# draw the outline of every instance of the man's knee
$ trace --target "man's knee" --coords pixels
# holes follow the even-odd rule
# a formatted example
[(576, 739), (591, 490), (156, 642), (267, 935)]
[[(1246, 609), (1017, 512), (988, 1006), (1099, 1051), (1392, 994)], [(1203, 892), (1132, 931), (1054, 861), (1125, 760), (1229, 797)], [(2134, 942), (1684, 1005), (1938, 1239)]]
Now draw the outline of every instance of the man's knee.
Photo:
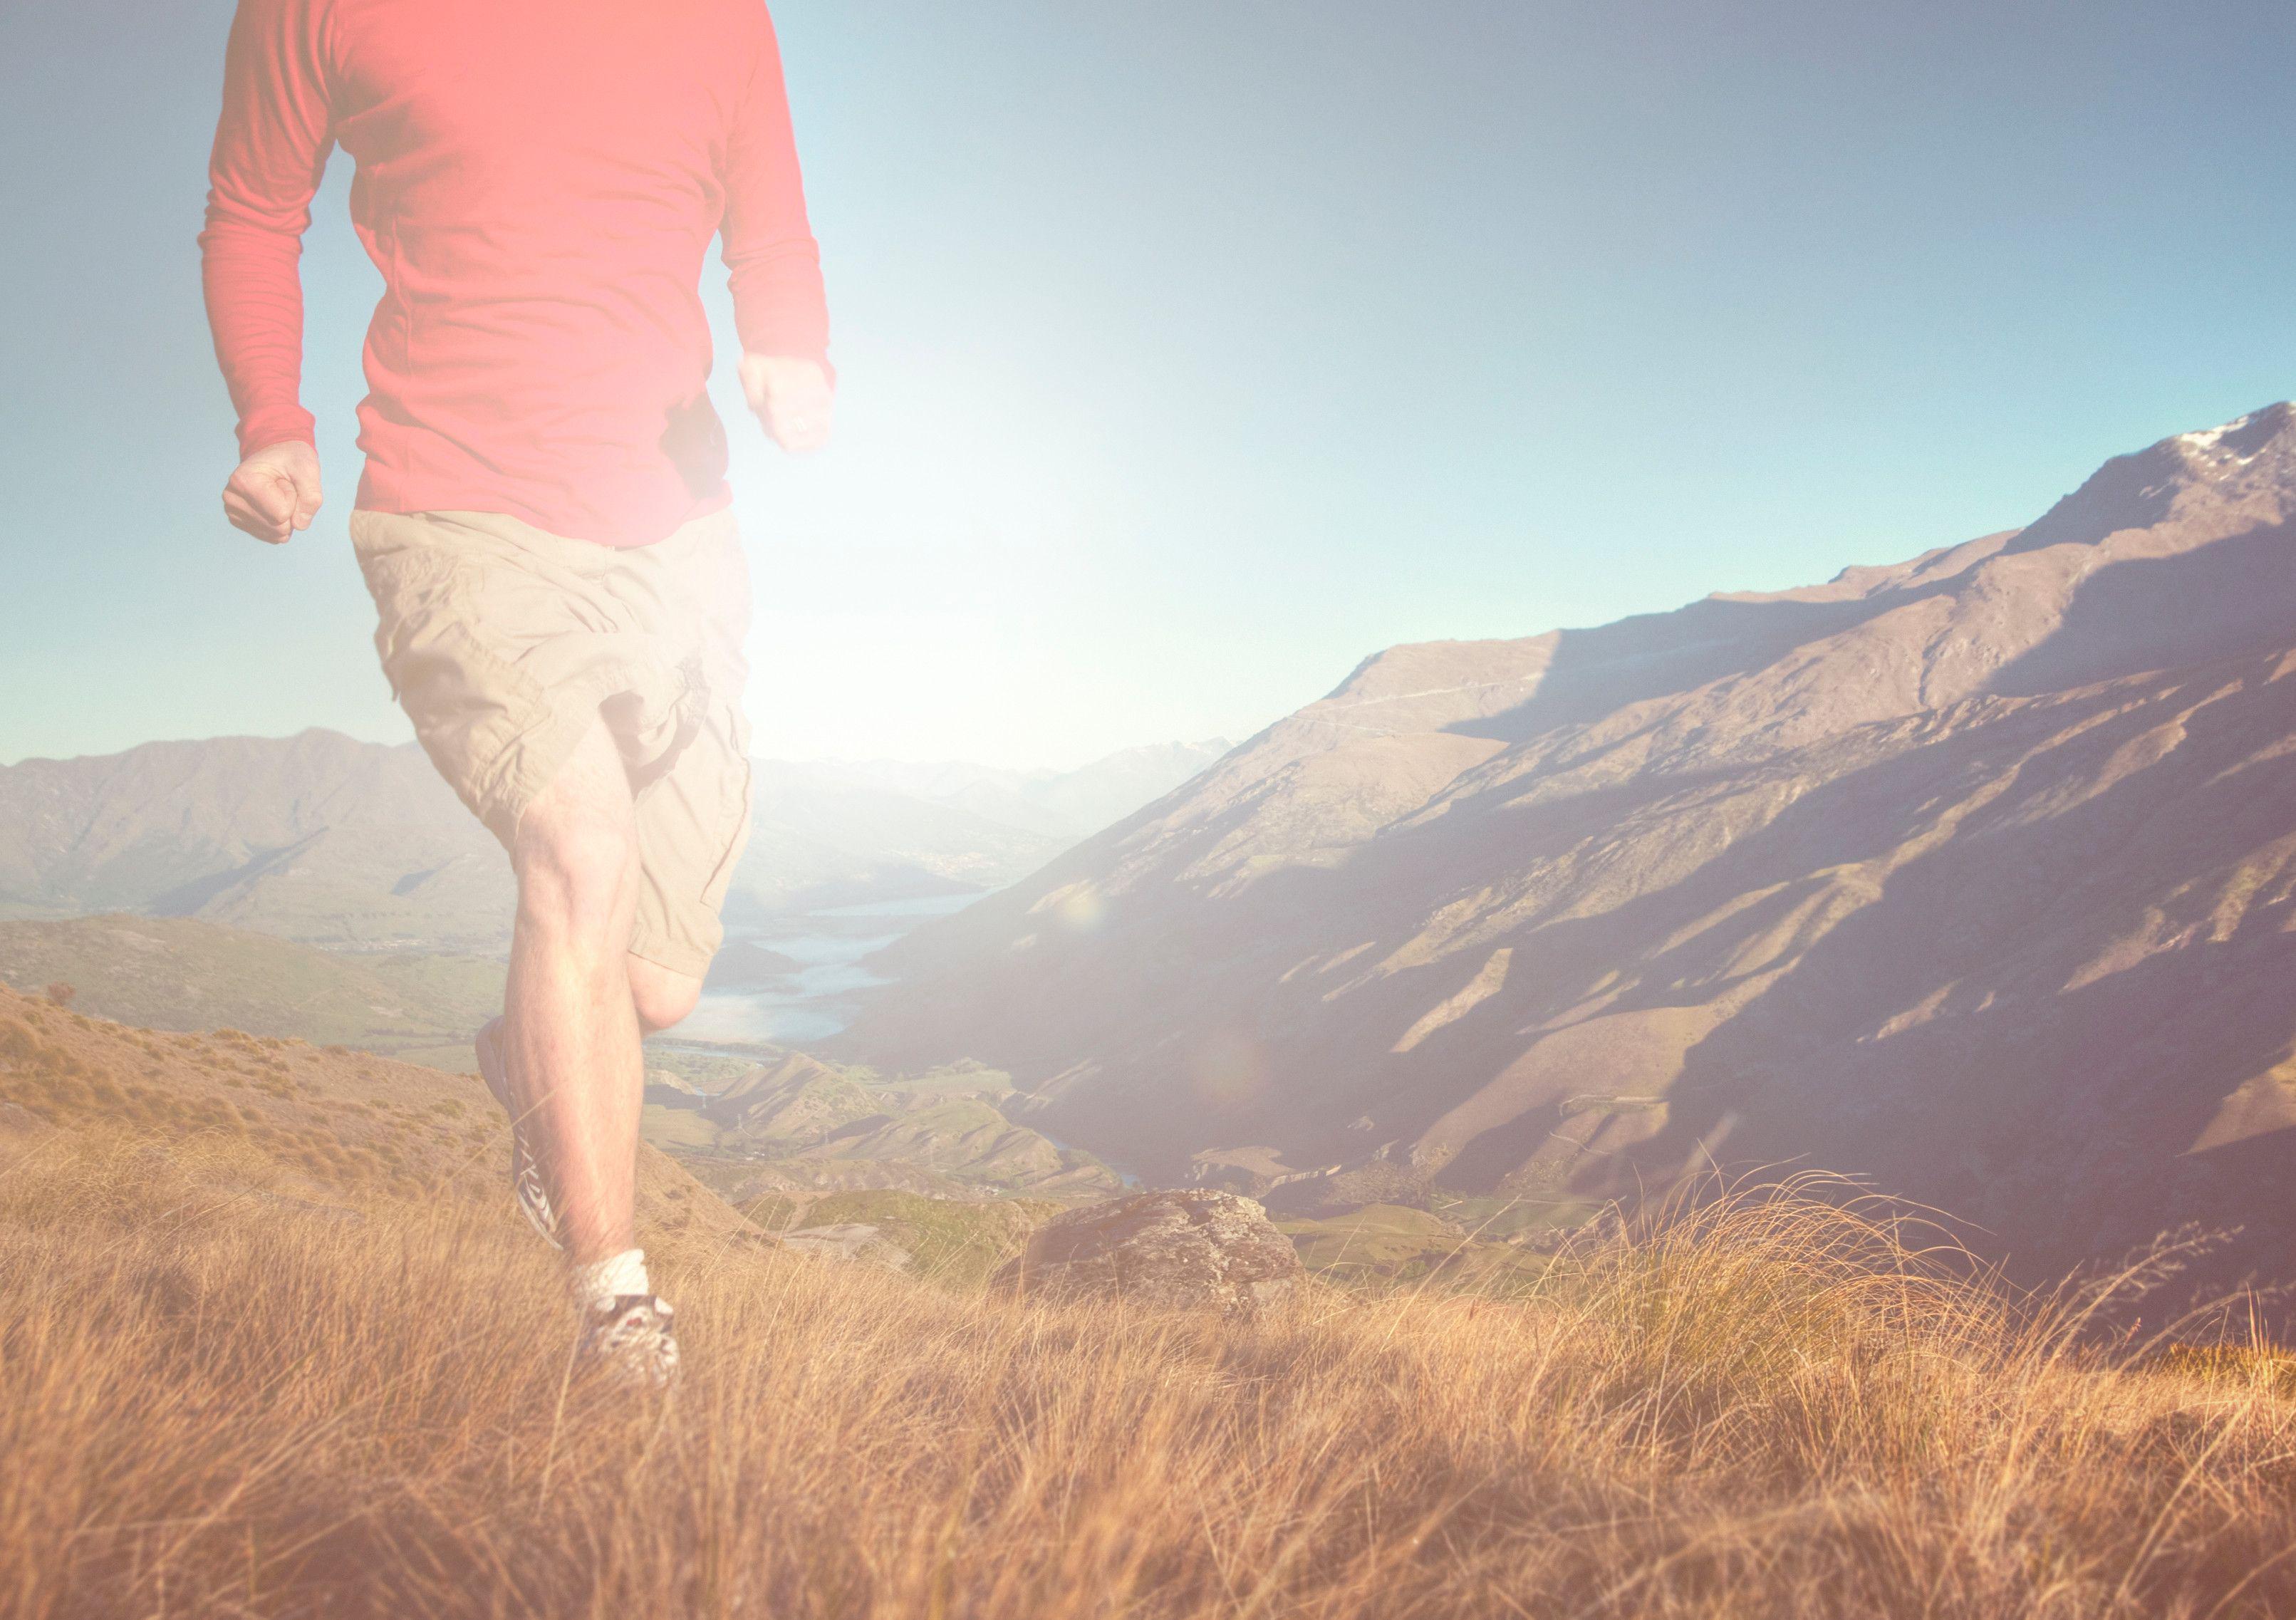
[(650, 1032), (668, 1029), (690, 1015), (696, 1006), (702, 986), (700, 979), (676, 973), (641, 957), (629, 958), (629, 974), (633, 1001), (638, 1018)]
[(539, 805), (521, 821), (512, 854), (519, 886), (521, 922), (586, 937), (602, 937), (617, 927), (626, 927), (635, 893), (636, 851), (635, 833), (623, 817)]

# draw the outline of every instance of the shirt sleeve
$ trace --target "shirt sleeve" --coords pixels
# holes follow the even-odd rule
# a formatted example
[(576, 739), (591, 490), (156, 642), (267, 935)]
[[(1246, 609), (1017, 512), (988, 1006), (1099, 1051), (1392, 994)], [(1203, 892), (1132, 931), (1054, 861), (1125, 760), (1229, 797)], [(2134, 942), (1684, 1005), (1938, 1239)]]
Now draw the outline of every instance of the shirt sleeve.
[(241, 0), (227, 45), (222, 110), (211, 157), (205, 227), (200, 235), (205, 300), (217, 354), (236, 412), (241, 454), (283, 441), (313, 438), (313, 417), (300, 404), (303, 304), (299, 274), (301, 241), (332, 142), (327, 78), (321, 45), (320, 0)]
[(817, 246), (808, 223), (778, 46), (769, 16), (759, 4), (758, 54), (727, 140), (724, 181), (726, 200), (721, 230), (738, 332), (746, 352), (815, 360), (827, 368), (828, 318)]

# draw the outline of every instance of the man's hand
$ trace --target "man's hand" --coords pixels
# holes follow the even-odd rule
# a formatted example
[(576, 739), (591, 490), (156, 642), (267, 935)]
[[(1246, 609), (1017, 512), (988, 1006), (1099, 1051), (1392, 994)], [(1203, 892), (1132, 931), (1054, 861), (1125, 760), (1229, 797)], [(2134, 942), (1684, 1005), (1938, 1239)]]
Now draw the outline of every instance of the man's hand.
[(224, 490), (223, 503), (226, 517), (234, 527), (270, 544), (284, 544), (296, 532), (308, 528), (323, 503), (319, 461), (313, 445), (295, 439), (267, 446), (248, 455), (232, 474)]
[(832, 391), (823, 366), (807, 359), (744, 353), (738, 367), (746, 400), (769, 436), (788, 453), (803, 454), (820, 449), (829, 438)]

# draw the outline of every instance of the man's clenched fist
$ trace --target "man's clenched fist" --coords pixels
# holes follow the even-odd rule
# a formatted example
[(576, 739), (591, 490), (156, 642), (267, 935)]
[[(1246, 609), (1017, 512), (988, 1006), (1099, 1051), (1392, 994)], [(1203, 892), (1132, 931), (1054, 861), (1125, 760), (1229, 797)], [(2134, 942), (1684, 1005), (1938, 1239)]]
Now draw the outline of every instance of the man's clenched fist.
[(296, 532), (308, 528), (323, 503), (319, 462), (314, 446), (299, 440), (279, 443), (256, 451), (242, 461), (228, 479), (222, 497), (226, 514), (232, 525), (268, 544), (284, 544)]
[(769, 436), (786, 451), (800, 454), (819, 449), (829, 438), (832, 390), (822, 365), (806, 359), (744, 353), (738, 367), (746, 399)]

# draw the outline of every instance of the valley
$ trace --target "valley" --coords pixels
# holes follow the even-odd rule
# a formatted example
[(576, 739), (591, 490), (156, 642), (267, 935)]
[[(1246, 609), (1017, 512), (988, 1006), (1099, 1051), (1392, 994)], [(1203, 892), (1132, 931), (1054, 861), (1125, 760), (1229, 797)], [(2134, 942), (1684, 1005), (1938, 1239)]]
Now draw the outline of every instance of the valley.
[[(1057, 777), (957, 766), (760, 765), (752, 847), (728, 906), (729, 942), (694, 1020), (652, 1054), (647, 1133), (738, 1204), (871, 1195), (1071, 1202), (1139, 1180), (1250, 1192), (1290, 1222), (1341, 1222), (1374, 1249), (1431, 1220), (1534, 1253), (1617, 1201), (1806, 1165), (1950, 1213), (1963, 1239), (2023, 1280), (2109, 1263), (2172, 1229), (2215, 1233), (2195, 1287), (2296, 1279), (2296, 1220), (2280, 1194), (2296, 1110), (2296, 411), (2279, 405), (2116, 458), (2034, 522), (1794, 591), (1715, 595), (1672, 612), (1507, 641), (1405, 644), (1369, 657), (1331, 694), (1242, 744), (1138, 749)], [(496, 992), (507, 874), (419, 756), (315, 732), (277, 742), (235, 739), (0, 769), (0, 977), (26, 988), (64, 981), (102, 1016), (342, 1044), (458, 1068)]]

